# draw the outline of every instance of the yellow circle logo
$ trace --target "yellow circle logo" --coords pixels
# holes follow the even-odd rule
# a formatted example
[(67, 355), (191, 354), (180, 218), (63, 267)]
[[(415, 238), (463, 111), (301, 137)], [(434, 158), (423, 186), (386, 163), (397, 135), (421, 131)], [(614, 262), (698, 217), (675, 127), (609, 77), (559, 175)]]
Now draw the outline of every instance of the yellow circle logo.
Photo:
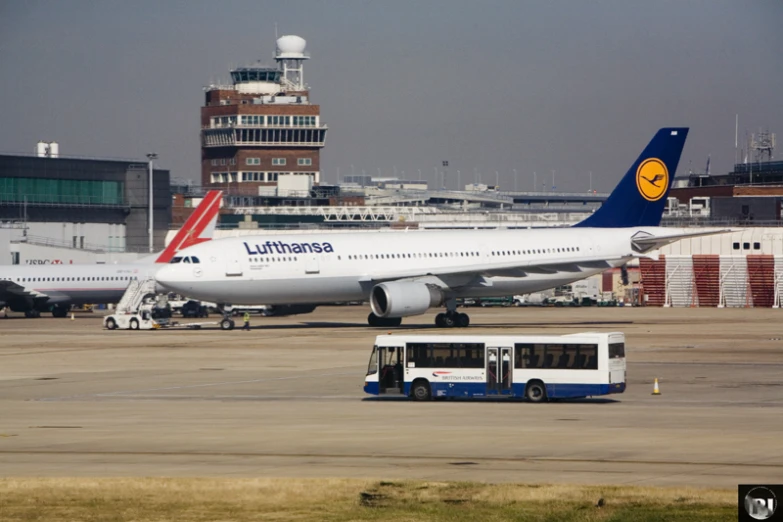
[(660, 200), (667, 191), (669, 183), (669, 178), (667, 169), (665, 165), (660, 159), (654, 158), (650, 158), (643, 161), (637, 169), (636, 180), (637, 187), (641, 195), (647, 200), (652, 202)]

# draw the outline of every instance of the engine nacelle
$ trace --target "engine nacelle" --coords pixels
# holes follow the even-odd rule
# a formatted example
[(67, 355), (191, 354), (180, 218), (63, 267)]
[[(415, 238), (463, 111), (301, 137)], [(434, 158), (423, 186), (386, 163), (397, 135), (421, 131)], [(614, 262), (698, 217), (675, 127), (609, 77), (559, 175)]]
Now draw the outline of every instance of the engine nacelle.
[(377, 316), (383, 318), (397, 318), (423, 314), (431, 307), (442, 305), (445, 299), (442, 289), (437, 286), (416, 282), (392, 282), (378, 284), (372, 289), (370, 302), (373, 313)]

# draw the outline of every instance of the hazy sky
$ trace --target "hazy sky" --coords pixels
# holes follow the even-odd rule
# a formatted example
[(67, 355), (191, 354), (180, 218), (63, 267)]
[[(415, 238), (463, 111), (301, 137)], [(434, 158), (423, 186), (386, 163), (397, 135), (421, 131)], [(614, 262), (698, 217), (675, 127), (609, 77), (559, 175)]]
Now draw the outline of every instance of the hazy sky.
[(678, 173), (702, 169), (711, 153), (713, 173), (730, 171), (734, 156), (734, 118), (739, 113), (741, 143), (746, 130), (768, 129), (783, 134), (783, 2), (777, 0), (741, 2), (735, 0), (671, 1), (458, 1), (185, 1), (0, 1), (0, 152), (30, 152), (39, 139), (58, 141), (64, 154), (137, 159), (154, 150), (175, 178), (200, 179), (199, 113), (205, 84), (228, 77), (229, 68), (261, 60), (273, 65), (275, 21), (280, 33), (304, 36), (312, 59), (305, 65), (304, 77), (329, 129), (321, 165), (327, 183), (349, 172), (390, 175), (395, 167), (408, 178), (434, 179), (434, 166), (450, 161), (448, 186), (456, 187), (456, 169), (461, 171), (463, 184), (473, 180), (475, 168), (491, 183), (499, 170), (502, 188), (514, 189), (512, 169), (518, 169), (518, 189), (533, 189), (533, 171), (548, 185), (554, 168), (558, 190), (588, 190), (588, 170), (593, 172), (593, 188), (603, 191), (611, 189), (659, 126), (689, 126), (691, 130)]

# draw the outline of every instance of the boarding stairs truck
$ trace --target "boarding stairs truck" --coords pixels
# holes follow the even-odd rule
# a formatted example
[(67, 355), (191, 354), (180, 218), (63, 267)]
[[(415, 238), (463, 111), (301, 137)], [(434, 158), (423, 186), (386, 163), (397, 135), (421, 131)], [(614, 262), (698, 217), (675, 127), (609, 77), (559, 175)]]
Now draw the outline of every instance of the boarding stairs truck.
[(104, 327), (110, 330), (119, 329), (127, 329), (136, 330), (143, 329), (147, 330), (161, 327), (161, 323), (152, 317), (152, 311), (155, 305), (156, 283), (154, 278), (131, 280), (123, 296), (117, 305), (115, 313), (104, 317), (103, 323)]
[(157, 284), (154, 278), (147, 279), (131, 281), (117, 306), (114, 314), (105, 317), (103, 323), (104, 328), (111, 330), (119, 329), (142, 330), (147, 330), (165, 328), (191, 328), (198, 329), (205, 325), (217, 325), (217, 322), (192, 323), (180, 323), (172, 321), (168, 318), (154, 318), (156, 308), (160, 310), (168, 305), (168, 297), (163, 295), (160, 299), (156, 299), (156, 290)]

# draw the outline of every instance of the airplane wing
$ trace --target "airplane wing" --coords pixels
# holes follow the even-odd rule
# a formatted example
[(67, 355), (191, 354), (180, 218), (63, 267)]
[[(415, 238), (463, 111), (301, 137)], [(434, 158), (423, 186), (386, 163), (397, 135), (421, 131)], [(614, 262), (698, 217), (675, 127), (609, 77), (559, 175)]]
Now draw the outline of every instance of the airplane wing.
[(48, 295), (24, 287), (15, 282), (6, 280), (0, 280), (0, 302), (6, 303), (9, 301), (16, 299), (48, 299)]
[[(550, 260), (545, 263), (533, 261), (509, 261), (507, 265), (495, 265), (489, 270), (485, 265), (477, 264), (472, 266), (450, 267), (434, 267), (425, 273), (417, 269), (410, 270), (402, 269), (393, 273), (385, 273), (381, 276), (376, 274), (366, 274), (360, 281), (375, 284), (388, 281), (420, 279), (437, 279), (441, 281), (447, 286), (453, 288), (465, 285), (483, 277), (515, 277), (520, 278), (532, 274), (553, 274), (562, 272), (577, 273), (598, 268), (609, 268), (613, 266), (605, 259), (596, 258), (574, 261), (569, 259), (557, 260)], [(627, 257), (634, 257), (630, 251)]]

